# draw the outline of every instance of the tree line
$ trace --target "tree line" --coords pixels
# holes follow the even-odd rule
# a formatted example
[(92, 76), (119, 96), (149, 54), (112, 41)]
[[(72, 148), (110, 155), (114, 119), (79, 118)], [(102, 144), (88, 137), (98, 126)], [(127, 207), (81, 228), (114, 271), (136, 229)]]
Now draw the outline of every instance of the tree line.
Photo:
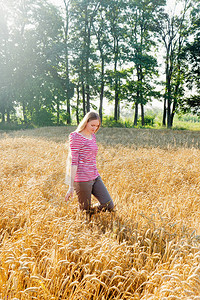
[(59, 10), (56, 6), (47, 1), (35, 0), (9, 0), (5, 3), (1, 0), (0, 7), (0, 123), (19, 122), (25, 124), (34, 124), (39, 126), (57, 124), (71, 124), (73, 114), (78, 124), (81, 117), (92, 109), (98, 110), (102, 120), (105, 109), (105, 99), (113, 105), (113, 117), (115, 121), (119, 121), (121, 108), (127, 104), (134, 109), (133, 124), (137, 126), (140, 108), (142, 125), (146, 124), (144, 108), (146, 104), (154, 99), (158, 99), (163, 102), (163, 126), (172, 127), (175, 113), (179, 110), (200, 113), (200, 84), (199, 80), (200, 70), (200, 5), (198, 0), (182, 0), (178, 2), (179, 14), (166, 12), (166, 0), (63, 0), (63, 11)]

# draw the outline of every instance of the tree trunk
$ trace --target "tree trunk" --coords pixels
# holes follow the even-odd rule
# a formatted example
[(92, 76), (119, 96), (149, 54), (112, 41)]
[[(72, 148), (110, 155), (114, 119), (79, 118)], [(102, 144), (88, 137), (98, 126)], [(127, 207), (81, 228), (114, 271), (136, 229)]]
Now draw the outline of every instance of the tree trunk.
[(144, 119), (144, 106), (141, 102), (141, 116), (142, 126), (146, 125), (145, 124)]
[(83, 107), (83, 115), (85, 116), (86, 115), (86, 111), (85, 98), (85, 87), (83, 81), (82, 83), (82, 93)]
[(139, 68), (137, 65), (137, 84), (138, 82), (137, 87), (136, 97), (135, 106), (135, 115), (134, 122), (134, 126), (137, 126), (138, 118), (138, 105), (140, 102), (140, 94), (139, 83), (140, 79)]
[(66, 0), (64, 0), (65, 7), (66, 13), (66, 18), (65, 35), (65, 64), (66, 72), (65, 70), (66, 76), (66, 80), (67, 98), (67, 124), (71, 124), (71, 116), (70, 99), (70, 88), (69, 71), (69, 65), (68, 48), (68, 36), (69, 22), (69, 18), (68, 3), (66, 3)]
[(90, 110), (90, 97), (89, 90), (89, 86), (87, 83), (86, 88), (86, 104), (87, 112), (91, 111)]
[(102, 54), (101, 57), (101, 83), (100, 98), (99, 114), (100, 118), (100, 119), (102, 123), (102, 116), (103, 118), (102, 114), (103, 108), (103, 104), (104, 88), (104, 58)]
[(67, 98), (67, 124), (71, 124), (71, 113), (70, 104), (70, 100), (71, 99)]
[(100, 37), (102, 35), (98, 33), (97, 33), (93, 24), (93, 28), (97, 38), (98, 44), (98, 48), (100, 52), (101, 64), (101, 78), (100, 95), (99, 112), (99, 114), (101, 122), (102, 122), (103, 116), (103, 104), (104, 90), (104, 86), (105, 84), (104, 79), (105, 73), (104, 75), (105, 69), (104, 71), (105, 63), (104, 54)]
[(1, 115), (2, 119), (1, 123), (5, 123), (5, 112), (1, 112), (2, 117)]
[(6, 114), (7, 116), (7, 123), (10, 123), (11, 119), (10, 121), (10, 111), (7, 110)]
[(172, 100), (171, 96), (172, 98), (171, 91), (171, 77), (169, 69), (169, 65), (167, 63), (166, 74), (166, 85), (167, 101), (167, 128), (171, 128), (171, 106)]
[(23, 100), (22, 106), (23, 116), (24, 124), (27, 124), (27, 118), (26, 107), (24, 102)]
[(135, 111), (134, 122), (134, 126), (137, 126), (138, 118), (138, 104), (136, 101), (135, 106)]
[(85, 44), (86, 50), (85, 48), (86, 62), (86, 91), (85, 89), (86, 97), (86, 107), (88, 113), (90, 110), (90, 90), (89, 81), (90, 83), (89, 76), (89, 67), (90, 49), (90, 25), (88, 21), (88, 8), (86, 3), (85, 10)]
[(118, 121), (120, 118), (120, 101), (118, 101)]
[(141, 72), (140, 65), (137, 64), (136, 66), (137, 76), (137, 84), (136, 99), (135, 104), (137, 104), (137, 118), (134, 122), (134, 125), (137, 126), (138, 118), (138, 112), (139, 104), (141, 104), (141, 92), (140, 88), (141, 78)]
[(56, 104), (57, 108), (57, 112), (56, 113), (57, 115), (56, 122), (58, 126), (59, 124), (60, 119), (59, 121), (60, 118), (60, 108), (59, 101), (57, 98), (57, 103)]
[(171, 128), (171, 95), (168, 95), (167, 104), (167, 128)]
[(173, 125), (173, 122), (174, 118), (177, 105), (178, 90), (179, 88), (179, 82), (177, 82), (175, 89), (173, 104), (172, 108), (170, 124), (172, 128)]
[(2, 112), (1, 115), (1, 119), (2, 117), (1, 123), (5, 123), (5, 112)]
[[(181, 71), (180, 62), (178, 58), (177, 71), (178, 71), (176, 83), (175, 88), (174, 97), (172, 109), (171, 118), (171, 127), (173, 126), (173, 122), (176, 109), (178, 101), (179, 90), (181, 79), (180, 80), (181, 76)], [(180, 52), (182, 50), (179, 50), (179, 54)]]
[(118, 121), (119, 119), (119, 114), (118, 116), (119, 108), (118, 109), (119, 103), (118, 92), (116, 89), (115, 94), (115, 101), (114, 116), (114, 120)]
[(118, 53), (118, 41), (115, 37), (114, 40), (114, 68), (115, 84), (115, 101), (114, 114), (114, 118), (117, 122), (119, 120), (119, 116), (118, 112), (119, 112), (118, 108), (119, 104), (119, 93), (118, 88), (119, 90), (119, 84), (117, 72)]
[(171, 102), (168, 98), (167, 107), (167, 128), (171, 128)]
[(76, 110), (76, 114), (77, 126), (79, 123), (79, 107), (80, 97), (79, 84), (77, 86), (77, 101)]
[(167, 113), (166, 104), (166, 94), (164, 97), (164, 104), (163, 113), (162, 126), (166, 126), (166, 117)]
[(175, 112), (176, 104), (175, 103), (175, 99), (174, 101), (171, 115), (170, 124), (170, 129), (173, 125), (173, 123)]

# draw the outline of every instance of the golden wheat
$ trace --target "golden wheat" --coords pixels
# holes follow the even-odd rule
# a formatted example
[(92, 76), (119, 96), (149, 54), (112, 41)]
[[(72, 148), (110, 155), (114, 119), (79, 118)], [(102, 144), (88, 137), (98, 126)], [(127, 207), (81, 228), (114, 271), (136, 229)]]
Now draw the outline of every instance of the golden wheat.
[(1, 170), (0, 201), (0, 299), (32, 299), (55, 300), (68, 299), (72, 300), (143, 299), (200, 299), (200, 208), (199, 204), (200, 194), (200, 140), (199, 133), (126, 129), (101, 129), (97, 135), (99, 150), (97, 162), (100, 173), (116, 205), (116, 213), (103, 213), (93, 216), (91, 222), (88, 222), (85, 215), (78, 210), (77, 198), (65, 204), (64, 197), (67, 189), (64, 184), (65, 168), (65, 160), (68, 152), (65, 142), (70, 131), (74, 130), (73, 126), (22, 131), (1, 134), (0, 145)]

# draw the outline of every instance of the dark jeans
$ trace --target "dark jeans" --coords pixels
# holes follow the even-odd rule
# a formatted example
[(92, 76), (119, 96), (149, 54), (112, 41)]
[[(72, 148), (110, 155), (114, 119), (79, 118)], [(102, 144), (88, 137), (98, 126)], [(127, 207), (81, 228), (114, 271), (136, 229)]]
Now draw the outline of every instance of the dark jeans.
[(96, 197), (100, 204), (99, 204), (97, 208), (99, 210), (97, 211), (106, 210), (112, 211), (114, 207), (114, 204), (109, 194), (107, 189), (104, 184), (100, 176), (99, 176), (94, 180), (93, 180), (85, 182), (74, 182), (74, 187), (77, 194), (80, 208), (82, 210), (90, 211), (91, 207), (91, 196), (92, 194)]

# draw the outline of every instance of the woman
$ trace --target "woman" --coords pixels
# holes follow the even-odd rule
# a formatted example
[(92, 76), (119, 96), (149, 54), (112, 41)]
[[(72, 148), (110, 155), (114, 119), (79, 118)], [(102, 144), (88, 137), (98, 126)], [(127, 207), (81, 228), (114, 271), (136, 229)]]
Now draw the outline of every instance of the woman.
[[(68, 164), (66, 178), (66, 183), (70, 185), (65, 198), (66, 202), (69, 198), (69, 197), (73, 198), (74, 190), (76, 191), (78, 198), (80, 209), (85, 211), (90, 214), (98, 211), (107, 210), (112, 211), (114, 207), (114, 204), (98, 172), (96, 165), (96, 157), (98, 150), (95, 133), (99, 130), (100, 126), (100, 118), (98, 114), (94, 112), (88, 112), (85, 116), (79, 125), (76, 130), (69, 135), (69, 140), (70, 152), (68, 158)], [(99, 205), (95, 207), (91, 208), (91, 196), (92, 194), (98, 199)]]

